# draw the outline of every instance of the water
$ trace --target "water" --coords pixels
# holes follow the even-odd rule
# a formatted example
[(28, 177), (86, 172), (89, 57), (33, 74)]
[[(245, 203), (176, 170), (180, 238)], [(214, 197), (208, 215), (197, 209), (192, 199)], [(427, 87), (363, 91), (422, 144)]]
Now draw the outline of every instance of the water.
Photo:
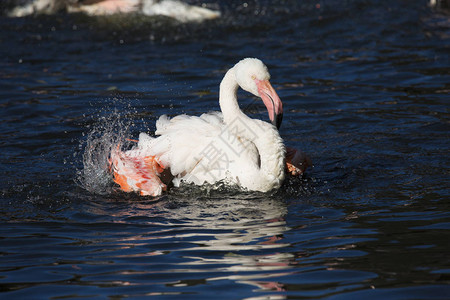
[[(223, 18), (203, 24), (180, 25), (163, 18), (89, 18), (79, 15), (57, 15), (16, 19), (0, 18), (0, 161), (0, 223), (0, 297), (7, 299), (113, 298), (144, 297), (183, 299), (285, 299), (312, 298), (357, 299), (448, 299), (450, 294), (449, 219), (449, 57), (450, 19), (446, 12), (429, 9), (426, 1), (280, 1), (208, 2), (209, 6), (222, 9)], [(102, 151), (86, 152), (87, 141), (125, 137), (136, 138), (139, 131), (154, 131), (154, 121), (162, 114), (197, 114), (217, 108), (218, 85), (225, 71), (241, 58), (250, 56), (260, 57), (269, 67), (273, 84), (284, 103), (285, 114), (281, 132), (286, 144), (310, 153), (314, 166), (303, 178), (287, 181), (281, 190), (271, 194), (247, 193), (226, 189), (215, 191), (190, 187), (175, 189), (156, 199), (117, 192), (107, 174), (101, 173)], [(250, 115), (267, 120), (263, 105), (251, 106)], [(255, 100), (241, 92), (242, 106), (250, 105)]]

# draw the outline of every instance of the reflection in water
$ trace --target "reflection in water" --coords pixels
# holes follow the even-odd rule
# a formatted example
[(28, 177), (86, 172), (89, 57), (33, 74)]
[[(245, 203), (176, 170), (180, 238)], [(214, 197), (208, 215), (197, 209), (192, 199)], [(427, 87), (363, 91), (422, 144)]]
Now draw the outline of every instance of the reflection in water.
[[(158, 270), (153, 269), (152, 273), (207, 273), (208, 278), (204, 278), (207, 282), (227, 279), (252, 284), (249, 280), (276, 277), (280, 276), (279, 270), (284, 272), (296, 264), (294, 254), (281, 250), (289, 248), (290, 244), (283, 241), (283, 236), (289, 229), (284, 218), (288, 208), (283, 200), (264, 196), (258, 197), (247, 195), (248, 199), (243, 197), (182, 199), (172, 196), (164, 197), (158, 201), (138, 202), (127, 202), (124, 208), (112, 214), (115, 220), (120, 219), (124, 224), (138, 220), (140, 225), (148, 219), (151, 230), (137, 235), (121, 237), (114, 242), (123, 249), (139, 248), (146, 251), (133, 253), (132, 256), (138, 258), (162, 255), (178, 256), (177, 263), (163, 266)], [(105, 205), (94, 205), (90, 206), (90, 213), (97, 215), (109, 215)], [(189, 285), (189, 281), (180, 279), (175, 282), (165, 282), (173, 286)], [(154, 222), (155, 217), (167, 221), (159, 223)], [(114, 255), (110, 258), (123, 257)], [(157, 215), (151, 215), (155, 211)]]

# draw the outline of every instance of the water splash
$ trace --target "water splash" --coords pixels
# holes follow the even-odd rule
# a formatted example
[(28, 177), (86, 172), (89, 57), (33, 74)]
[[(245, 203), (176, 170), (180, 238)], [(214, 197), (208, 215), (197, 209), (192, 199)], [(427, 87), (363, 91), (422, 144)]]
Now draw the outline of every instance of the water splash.
[(113, 113), (105, 116), (100, 116), (98, 120), (95, 124), (90, 126), (90, 130), (85, 139), (82, 143), (84, 147), (84, 151), (82, 155), (83, 169), (78, 171), (77, 181), (81, 187), (92, 193), (101, 194), (109, 194), (116, 190), (109, 168), (109, 161), (111, 150), (117, 147), (123, 147), (125, 148), (130, 146), (130, 141), (128, 140), (131, 135), (131, 131), (134, 126), (132, 119), (123, 117), (116, 109)]

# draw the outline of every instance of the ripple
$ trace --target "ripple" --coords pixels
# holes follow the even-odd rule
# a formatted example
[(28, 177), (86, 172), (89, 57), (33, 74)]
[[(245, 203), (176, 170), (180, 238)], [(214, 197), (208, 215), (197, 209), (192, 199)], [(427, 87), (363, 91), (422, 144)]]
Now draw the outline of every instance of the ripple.
[[(118, 298), (257, 299), (320, 298), (407, 299), (411, 298), (444, 299), (448, 294), (448, 199), (448, 54), (449, 21), (445, 13), (428, 8), (426, 1), (343, 1), (274, 1), (259, 0), (240, 3), (209, 0), (207, 4), (222, 11), (223, 18), (209, 23), (180, 26), (162, 19), (112, 17), (100, 19), (64, 14), (15, 19), (0, 16), (0, 142), (0, 221), (0, 293), (3, 298), (28, 299), (32, 294), (44, 298)], [(211, 190), (185, 186), (154, 199), (116, 191), (105, 169), (107, 153), (112, 145), (142, 131), (153, 132), (155, 119), (162, 114), (195, 114), (218, 109), (218, 85), (226, 69), (241, 57), (258, 56), (268, 64), (273, 84), (284, 103), (284, 122), (280, 132), (286, 144), (310, 154), (314, 165), (302, 178), (289, 178), (278, 192), (265, 194), (226, 189)], [(253, 105), (246, 111), (251, 117), (267, 120), (262, 106)], [(242, 93), (243, 109), (256, 100)], [(83, 172), (83, 159), (88, 167)]]

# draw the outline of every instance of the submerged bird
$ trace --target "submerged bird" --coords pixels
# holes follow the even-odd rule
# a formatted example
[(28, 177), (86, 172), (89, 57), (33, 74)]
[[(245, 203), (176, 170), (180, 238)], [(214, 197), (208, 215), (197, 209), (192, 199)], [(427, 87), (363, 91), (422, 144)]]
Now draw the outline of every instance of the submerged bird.
[[(135, 191), (143, 195), (157, 196), (167, 189), (167, 185), (171, 182), (178, 187), (182, 181), (199, 185), (206, 183), (214, 184), (220, 180), (247, 190), (266, 192), (280, 187), (287, 173), (299, 176), (310, 164), (309, 159), (301, 152), (290, 148), (286, 149), (278, 131), (282, 119), (283, 107), (280, 99), (269, 81), (270, 76), (266, 66), (259, 59), (247, 58), (239, 62), (226, 73), (220, 85), (219, 100), (221, 112), (212, 112), (197, 116), (180, 115), (171, 119), (163, 114), (156, 123), (156, 138), (141, 132), (136, 147), (123, 153), (119, 146), (111, 151), (110, 166), (114, 180), (126, 192)], [(237, 91), (239, 87), (248, 92), (261, 98), (267, 109), (272, 124), (261, 120), (250, 118), (240, 110), (237, 100)]]
[(183, 2), (176, 0), (30, 0), (26, 2), (22, 1), (7, 14), (11, 17), (21, 17), (36, 14), (51, 14), (63, 10), (72, 13), (80, 12), (93, 16), (101, 16), (106, 15), (136, 13), (151, 16), (161, 15), (173, 18), (181, 22), (197, 22), (220, 17), (220, 12), (197, 6), (189, 5)]

